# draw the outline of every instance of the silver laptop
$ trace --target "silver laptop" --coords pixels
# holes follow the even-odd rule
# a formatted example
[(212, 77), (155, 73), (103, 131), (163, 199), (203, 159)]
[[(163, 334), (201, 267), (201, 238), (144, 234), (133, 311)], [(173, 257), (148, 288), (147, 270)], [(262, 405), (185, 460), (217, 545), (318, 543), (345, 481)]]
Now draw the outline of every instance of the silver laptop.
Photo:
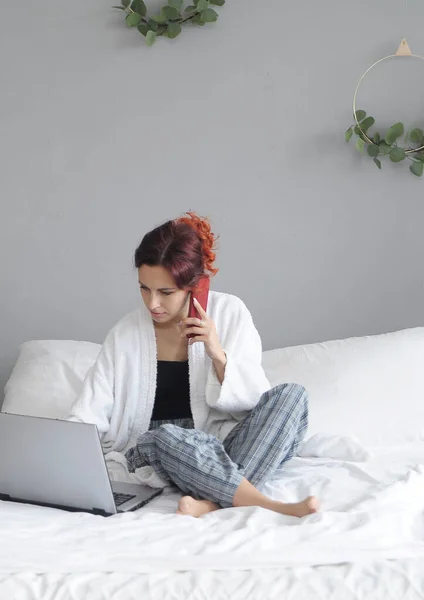
[(51, 507), (77, 512), (82, 511), (105, 516), (138, 509), (160, 494), (163, 490), (135, 484), (111, 482), (108, 473), (96, 425), (44, 418), (24, 416), (7, 413), (0, 413), (0, 500), (19, 502)]

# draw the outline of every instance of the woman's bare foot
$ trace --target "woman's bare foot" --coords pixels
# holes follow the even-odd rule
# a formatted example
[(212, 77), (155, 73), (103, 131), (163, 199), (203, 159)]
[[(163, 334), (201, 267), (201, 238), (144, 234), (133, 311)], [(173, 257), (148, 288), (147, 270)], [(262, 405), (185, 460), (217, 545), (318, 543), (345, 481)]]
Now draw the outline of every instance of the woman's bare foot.
[[(285, 503), (269, 500), (263, 507), (278, 513), (301, 518), (302, 517), (318, 512), (320, 507), (319, 500), (313, 495), (298, 503)], [(210, 501), (204, 500), (196, 500), (190, 496), (185, 496), (181, 498), (178, 507), (177, 514), (199, 517), (205, 514), (219, 509), (220, 506)]]
[(275, 502), (275, 508), (271, 509), (279, 513), (299, 517), (303, 517), (315, 513), (319, 512), (320, 505), (319, 500), (315, 496), (311, 496), (298, 503), (287, 504), (279, 502)]
[(219, 509), (220, 506), (210, 501), (204, 500), (196, 500), (190, 496), (185, 496), (180, 499), (178, 507), (177, 514), (184, 515), (189, 515), (195, 517), (199, 517), (205, 514)]

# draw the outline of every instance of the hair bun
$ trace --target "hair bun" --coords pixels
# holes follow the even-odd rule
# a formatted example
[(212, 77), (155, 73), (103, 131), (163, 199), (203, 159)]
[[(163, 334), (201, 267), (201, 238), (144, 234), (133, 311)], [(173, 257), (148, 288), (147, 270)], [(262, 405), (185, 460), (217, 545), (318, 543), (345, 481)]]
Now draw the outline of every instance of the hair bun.
[(211, 229), (210, 220), (206, 217), (201, 217), (194, 212), (190, 211), (185, 214), (187, 215), (177, 219), (178, 223), (185, 223), (195, 230), (202, 244), (204, 260), (204, 269), (214, 276), (218, 271), (218, 269), (213, 267), (216, 256), (215, 250), (216, 238)]

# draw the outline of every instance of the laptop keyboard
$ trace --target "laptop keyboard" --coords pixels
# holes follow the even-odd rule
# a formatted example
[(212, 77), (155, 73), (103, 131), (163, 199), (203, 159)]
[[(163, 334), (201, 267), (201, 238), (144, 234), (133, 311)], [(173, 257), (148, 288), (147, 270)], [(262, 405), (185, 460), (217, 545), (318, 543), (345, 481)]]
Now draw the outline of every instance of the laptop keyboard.
[(134, 496), (136, 495), (125, 494), (123, 493), (113, 492), (113, 494), (115, 502), (116, 507), (120, 506), (126, 502), (136, 497)]

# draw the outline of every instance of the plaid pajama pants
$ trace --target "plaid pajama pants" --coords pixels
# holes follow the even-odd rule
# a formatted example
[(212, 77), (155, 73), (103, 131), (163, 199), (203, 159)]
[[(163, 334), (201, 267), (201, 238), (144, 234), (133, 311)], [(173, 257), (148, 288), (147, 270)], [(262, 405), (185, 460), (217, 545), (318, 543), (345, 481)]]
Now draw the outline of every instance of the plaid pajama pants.
[(194, 429), (187, 429), (171, 424), (166, 424), (142, 434), (136, 446), (126, 452), (129, 471), (134, 472), (136, 468), (149, 465), (165, 480), (177, 486), (184, 493), (199, 499), (206, 499), (225, 507), (232, 507), (234, 494), (244, 477), (259, 489), (287, 461), (293, 457), (307, 430), (308, 418), (307, 392), (302, 386), (295, 384), (282, 384), (271, 389), (264, 393), (256, 407), (241, 421), (235, 427), (221, 443), (216, 437)]

